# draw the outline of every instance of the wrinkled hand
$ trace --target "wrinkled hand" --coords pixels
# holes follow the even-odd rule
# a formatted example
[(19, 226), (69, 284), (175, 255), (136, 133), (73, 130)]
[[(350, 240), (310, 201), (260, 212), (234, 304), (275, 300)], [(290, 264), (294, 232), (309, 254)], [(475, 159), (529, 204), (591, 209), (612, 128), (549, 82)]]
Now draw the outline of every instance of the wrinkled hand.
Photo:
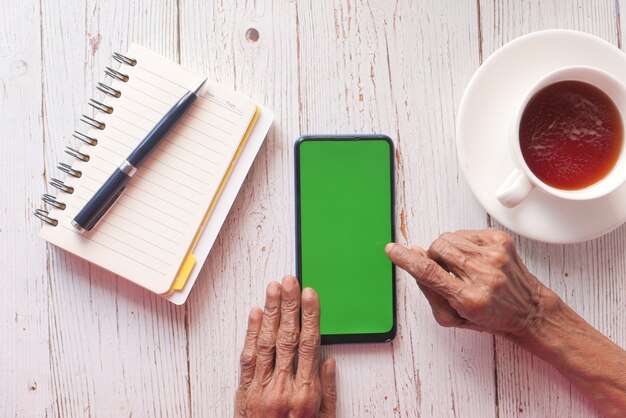
[[(305, 288), (301, 296), (298, 282), (294, 277), (286, 276), (281, 284), (272, 281), (267, 287), (264, 313), (257, 306), (251, 310), (248, 320), (248, 327), (240, 362), (240, 380), (235, 399), (235, 418), (266, 417), (306, 417), (335, 418), (336, 395), (335, 360), (327, 360), (320, 367), (320, 302), (314, 289)], [(297, 370), (293, 371), (296, 351), (298, 355)], [(301, 326), (300, 330), (300, 311), (302, 311)]]
[(494, 333), (516, 340), (523, 339), (533, 327), (541, 326), (546, 308), (559, 298), (530, 273), (517, 254), (512, 238), (504, 232), (490, 229), (481, 231), (462, 231), (442, 234), (426, 251), (417, 247), (409, 249), (399, 244), (389, 244), (385, 249), (392, 262), (412, 275), (430, 303), (435, 318), (441, 326), (467, 328)]

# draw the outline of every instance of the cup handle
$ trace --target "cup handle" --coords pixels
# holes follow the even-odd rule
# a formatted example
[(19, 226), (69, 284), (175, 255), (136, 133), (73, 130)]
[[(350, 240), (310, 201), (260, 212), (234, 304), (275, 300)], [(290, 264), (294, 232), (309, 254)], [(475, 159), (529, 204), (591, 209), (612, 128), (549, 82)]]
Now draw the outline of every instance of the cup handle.
[(533, 189), (534, 187), (523, 173), (519, 169), (514, 169), (499, 187), (496, 193), (496, 197), (502, 205), (508, 208), (513, 208), (523, 201)]

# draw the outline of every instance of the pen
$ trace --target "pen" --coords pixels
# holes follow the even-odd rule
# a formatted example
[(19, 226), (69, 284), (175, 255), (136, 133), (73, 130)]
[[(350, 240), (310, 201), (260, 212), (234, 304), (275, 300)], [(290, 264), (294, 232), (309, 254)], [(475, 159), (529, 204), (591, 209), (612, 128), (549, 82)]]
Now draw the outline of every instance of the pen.
[(71, 222), (72, 226), (79, 232), (91, 231), (121, 195), (125, 189), (127, 184), (136, 171), (140, 167), (197, 98), (197, 94), (205, 82), (205, 78), (193, 91), (189, 91), (175, 104), (151, 130), (140, 143), (112, 174), (78, 213)]

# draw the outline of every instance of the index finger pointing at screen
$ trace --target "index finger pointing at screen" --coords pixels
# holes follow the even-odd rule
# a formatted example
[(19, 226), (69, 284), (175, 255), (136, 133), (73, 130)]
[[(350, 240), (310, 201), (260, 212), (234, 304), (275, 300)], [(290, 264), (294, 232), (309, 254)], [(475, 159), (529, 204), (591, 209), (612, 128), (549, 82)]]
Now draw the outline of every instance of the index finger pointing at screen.
[(385, 252), (389, 258), (394, 264), (410, 273), (418, 283), (429, 287), (446, 298), (453, 298), (460, 293), (463, 283), (459, 280), (455, 278), (442, 268), (433, 260), (407, 248), (400, 244), (394, 243), (389, 243), (385, 248)]

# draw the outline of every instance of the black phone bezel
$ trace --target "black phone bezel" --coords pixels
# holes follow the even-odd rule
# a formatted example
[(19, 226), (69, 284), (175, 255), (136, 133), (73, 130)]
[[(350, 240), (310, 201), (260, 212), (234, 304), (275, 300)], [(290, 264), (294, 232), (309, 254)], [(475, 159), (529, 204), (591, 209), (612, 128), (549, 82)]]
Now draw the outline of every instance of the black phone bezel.
[[(367, 135), (307, 135), (299, 137), (296, 141), (294, 147), (295, 196), (295, 214), (296, 254), (296, 275), (301, 286), (302, 285), (301, 272), (301, 245), (300, 178), (300, 145), (306, 141), (353, 141), (382, 140), (388, 143), (390, 150), (390, 154), (391, 210), (391, 242), (395, 242), (395, 149), (393, 141), (387, 135), (369, 134)], [(321, 341), (322, 345), (353, 343), (371, 343), (390, 342), (395, 338), (397, 330), (397, 315), (396, 278), (395, 267), (392, 263), (392, 299), (393, 321), (392, 327), (389, 331), (382, 333), (354, 334), (337, 334), (321, 335)]]

